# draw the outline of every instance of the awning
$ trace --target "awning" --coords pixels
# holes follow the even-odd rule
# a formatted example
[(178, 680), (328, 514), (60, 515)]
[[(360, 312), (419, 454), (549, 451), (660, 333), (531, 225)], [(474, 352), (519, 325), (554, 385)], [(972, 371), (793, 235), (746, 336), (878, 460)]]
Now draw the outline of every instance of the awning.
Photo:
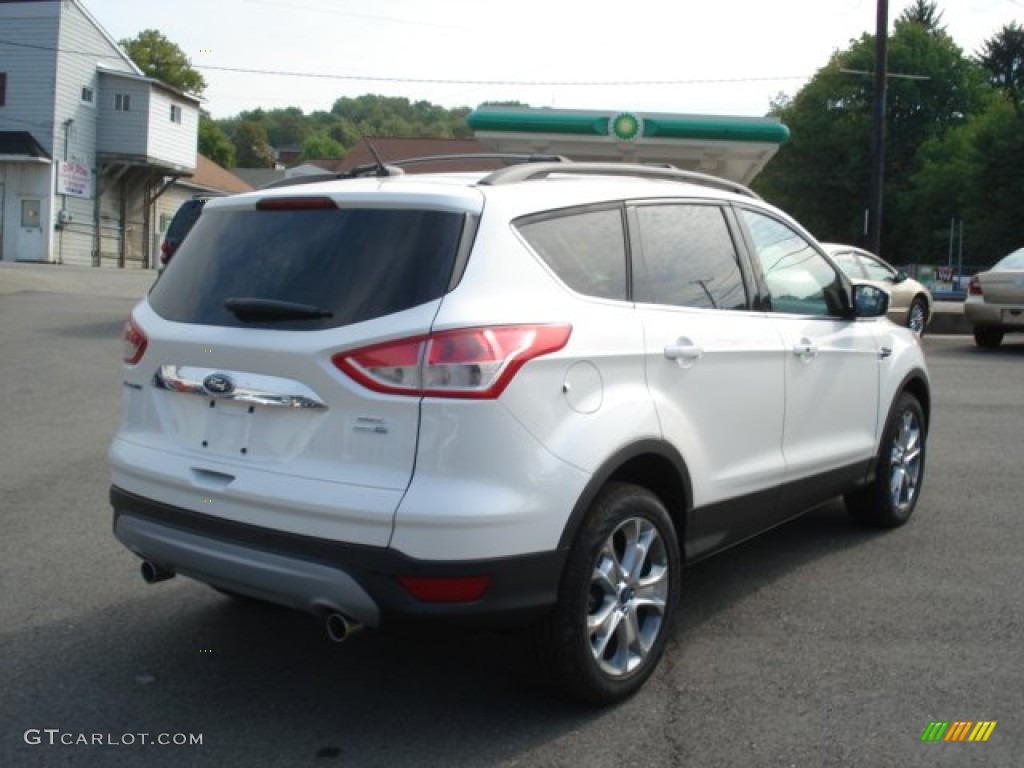
[(558, 154), (579, 161), (613, 161), (671, 165), (681, 169), (705, 172), (745, 184), (749, 183), (789, 137), (789, 129), (775, 118), (654, 113), (490, 107), (485, 105), (470, 114), (466, 120), (477, 136), (500, 152)]
[(51, 164), (51, 157), (28, 131), (0, 131), (0, 162), (17, 163), (34, 163)]

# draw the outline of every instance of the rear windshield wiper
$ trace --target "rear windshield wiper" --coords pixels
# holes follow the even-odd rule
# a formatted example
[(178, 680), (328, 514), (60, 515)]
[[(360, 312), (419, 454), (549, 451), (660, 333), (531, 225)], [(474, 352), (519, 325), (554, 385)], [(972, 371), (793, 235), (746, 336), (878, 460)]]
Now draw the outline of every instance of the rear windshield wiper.
[(333, 318), (333, 313), (312, 305), (295, 302), (253, 298), (229, 298), (224, 301), (224, 307), (231, 312), (240, 320), (244, 322), (280, 321), (307, 319)]

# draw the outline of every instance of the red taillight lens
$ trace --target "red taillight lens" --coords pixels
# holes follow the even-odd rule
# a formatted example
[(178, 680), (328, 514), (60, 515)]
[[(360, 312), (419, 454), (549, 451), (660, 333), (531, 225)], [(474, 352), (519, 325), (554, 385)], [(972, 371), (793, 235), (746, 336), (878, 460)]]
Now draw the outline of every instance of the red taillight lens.
[(407, 576), (399, 577), (398, 581), (409, 593), (415, 599), (422, 602), (443, 603), (476, 601), (483, 597), (489, 585), (490, 577), (486, 575), (461, 577), (429, 577)]
[(130, 317), (125, 323), (122, 334), (122, 358), (123, 362), (129, 365), (135, 365), (140, 361), (146, 350), (148, 343), (147, 337)]
[(983, 292), (978, 275), (974, 275), (969, 282), (968, 289), (968, 294), (978, 296), (983, 295)]
[(489, 399), (498, 397), (523, 365), (534, 358), (560, 350), (566, 345), (571, 333), (571, 325), (549, 325), (502, 326), (453, 330), (374, 346), (337, 355), (331, 358), (336, 366), (361, 384), (377, 392), (418, 396)]
[(337, 209), (336, 203), (330, 197), (315, 196), (317, 197), (293, 197), (265, 198), (257, 202), (256, 206), (257, 210), (266, 211), (323, 210)]

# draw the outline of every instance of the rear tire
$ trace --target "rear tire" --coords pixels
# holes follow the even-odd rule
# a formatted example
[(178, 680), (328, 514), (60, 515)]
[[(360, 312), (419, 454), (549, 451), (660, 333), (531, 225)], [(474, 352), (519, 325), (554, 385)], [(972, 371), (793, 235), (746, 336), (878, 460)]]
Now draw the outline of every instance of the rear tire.
[(924, 474), (926, 447), (926, 424), (920, 403), (912, 394), (904, 392), (898, 397), (887, 422), (880, 447), (875, 477), (871, 484), (844, 496), (848, 511), (859, 522), (878, 528), (892, 528), (900, 526), (908, 521), (917, 503)]
[(663, 653), (678, 601), (680, 560), (677, 532), (663, 504), (652, 492), (634, 485), (613, 482), (603, 489), (591, 507), (569, 555), (559, 591), (559, 601), (548, 617), (530, 630), (529, 638), (536, 667), (545, 682), (555, 687), (558, 692), (586, 705), (605, 705), (620, 701), (635, 693), (652, 674)]
[(974, 327), (973, 332), (974, 338), (977, 346), (984, 348), (997, 348), (1001, 343), (1004, 333), (1001, 329), (989, 327)]

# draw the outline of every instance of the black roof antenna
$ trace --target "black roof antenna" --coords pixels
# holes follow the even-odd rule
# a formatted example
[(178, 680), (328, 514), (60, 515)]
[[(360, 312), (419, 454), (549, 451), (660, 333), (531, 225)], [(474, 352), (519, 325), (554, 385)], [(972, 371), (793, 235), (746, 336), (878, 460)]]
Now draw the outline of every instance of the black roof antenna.
[(371, 142), (367, 140), (367, 146), (376, 163), (376, 171), (375, 175), (381, 177), (385, 177), (392, 175), (382, 160), (379, 154)]

